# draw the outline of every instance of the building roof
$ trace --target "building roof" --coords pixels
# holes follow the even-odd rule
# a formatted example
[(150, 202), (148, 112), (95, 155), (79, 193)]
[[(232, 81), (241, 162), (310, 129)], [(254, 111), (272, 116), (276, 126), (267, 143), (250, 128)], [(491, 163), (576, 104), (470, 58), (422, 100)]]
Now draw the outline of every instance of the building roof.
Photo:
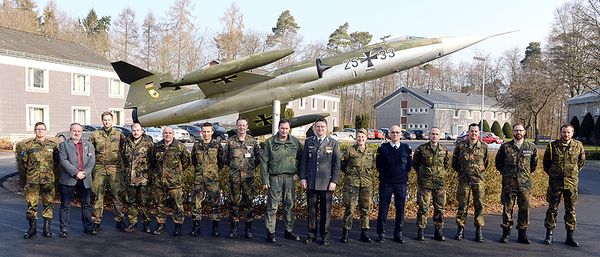
[(72, 65), (101, 69), (111, 69), (110, 62), (106, 59), (80, 44), (47, 37), (31, 33), (0, 27), (0, 54), (9, 56)]
[(600, 101), (600, 88), (597, 88), (590, 91), (576, 96), (567, 100), (568, 104), (572, 105), (576, 104), (580, 104)]
[[(404, 92), (408, 93), (428, 104), (433, 108), (450, 108), (473, 109), (477, 109), (481, 107), (481, 94), (464, 93), (435, 90), (427, 90), (411, 88), (402, 86), (394, 92), (375, 104), (374, 107), (377, 108)], [(485, 99), (484, 105), (488, 108), (496, 107), (497, 103), (494, 99), (487, 97)]]

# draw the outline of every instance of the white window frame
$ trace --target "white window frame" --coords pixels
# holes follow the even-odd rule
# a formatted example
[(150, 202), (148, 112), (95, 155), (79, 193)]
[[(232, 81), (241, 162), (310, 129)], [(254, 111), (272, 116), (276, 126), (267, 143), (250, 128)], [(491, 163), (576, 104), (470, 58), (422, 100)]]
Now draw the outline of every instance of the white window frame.
[[(71, 106), (71, 123), (77, 122), (83, 125), (86, 124), (90, 124), (91, 122), (91, 108), (87, 106)], [(73, 113), (77, 110), (81, 110), (85, 111), (85, 116), (84, 121), (77, 121), (75, 118), (75, 113)]]
[[(28, 92), (39, 92), (48, 93), (49, 91), (49, 72), (47, 69), (43, 69), (31, 67), (25, 67), (25, 90)], [(39, 70), (43, 71), (43, 86), (44, 87), (40, 88), (33, 87), (33, 83), (34, 79), (33, 77), (34, 75), (33, 71), (35, 70)]]
[(317, 110), (318, 103), (316, 98), (312, 98), (311, 101), (311, 109), (313, 110)]
[[(45, 123), (46, 127), (46, 129), (50, 129), (50, 118), (49, 120), (50, 114), (49, 105), (28, 104), (26, 104), (26, 109), (25, 107), (26, 116), (25, 114), (26, 120), (25, 119), (26, 130), (29, 131), (33, 131), (35, 124), (35, 123), (40, 122), (40, 121)], [(35, 120), (29, 121), (33, 118), (31, 117), (30, 116), (30, 108), (39, 108), (43, 109), (43, 120)]]
[(337, 119), (336, 118), (332, 118), (332, 123), (333, 127), (337, 127), (339, 125), (337, 123)]
[(454, 111), (453, 116), (454, 114), (453, 118), (459, 118), (460, 116), (460, 109), (456, 109), (452, 110)]
[(323, 102), (323, 110), (326, 111), (327, 111), (328, 107), (327, 106), (327, 100), (323, 100), (322, 104)]
[(337, 112), (338, 108), (338, 104), (339, 102), (334, 101), (332, 104), (332, 110), (333, 112)]
[(305, 109), (306, 103), (306, 102), (305, 98), (300, 98), (299, 100), (298, 98), (299, 104), (299, 109)]
[[(71, 78), (71, 94), (74, 95), (82, 95), (89, 96), (91, 91), (91, 76), (89, 75), (78, 73), (72, 73)], [(85, 83), (83, 91), (74, 89), (76, 85), (75, 84), (76, 82), (75, 77), (78, 76), (83, 76), (87, 82)]]
[[(108, 87), (109, 97), (114, 98), (124, 98), (124, 92), (125, 88), (124, 83), (123, 83), (118, 79), (109, 78), (108, 81)], [(120, 92), (113, 92), (113, 87), (114, 83), (118, 83), (119, 91)]]
[[(109, 113), (110, 111), (113, 115), (113, 124), (118, 126), (122, 126), (126, 123), (124, 122), (125, 118), (125, 113), (123, 108), (109, 108)], [(115, 112), (120, 112), (120, 115), (118, 121), (115, 118)]]

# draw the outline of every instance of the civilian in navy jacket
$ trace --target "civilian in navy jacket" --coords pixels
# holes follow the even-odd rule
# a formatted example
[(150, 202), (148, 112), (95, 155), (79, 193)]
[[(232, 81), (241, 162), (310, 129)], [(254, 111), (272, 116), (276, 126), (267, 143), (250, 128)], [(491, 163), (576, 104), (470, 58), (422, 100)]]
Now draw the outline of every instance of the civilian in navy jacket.
[(400, 142), (401, 132), (401, 128), (397, 125), (390, 127), (390, 135), (391, 141), (383, 144), (378, 148), (376, 160), (376, 164), (379, 175), (379, 203), (377, 225), (377, 232), (379, 236), (376, 241), (381, 243), (384, 241), (385, 227), (392, 194), (394, 194), (396, 212), (394, 232), (394, 241), (401, 243), (405, 243), (402, 234), (402, 228), (404, 221), (404, 213), (407, 187), (408, 175), (412, 165), (412, 149), (406, 144)]

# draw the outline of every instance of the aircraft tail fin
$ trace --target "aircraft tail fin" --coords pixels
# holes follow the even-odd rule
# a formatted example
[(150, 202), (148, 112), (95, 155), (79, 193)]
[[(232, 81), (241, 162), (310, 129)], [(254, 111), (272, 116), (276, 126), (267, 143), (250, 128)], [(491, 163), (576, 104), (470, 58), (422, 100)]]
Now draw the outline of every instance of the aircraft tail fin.
[(154, 75), (154, 73), (145, 70), (123, 61), (112, 62), (111, 64), (118, 75), (120, 80), (128, 84), (132, 84), (136, 81)]
[(160, 83), (172, 83), (172, 76), (168, 73), (154, 73), (135, 66), (123, 61), (112, 62), (111, 64), (118, 75), (121, 81), (130, 85), (125, 103), (124, 109), (133, 109), (152, 102), (161, 101), (160, 99), (174, 94), (173, 90), (161, 90)]

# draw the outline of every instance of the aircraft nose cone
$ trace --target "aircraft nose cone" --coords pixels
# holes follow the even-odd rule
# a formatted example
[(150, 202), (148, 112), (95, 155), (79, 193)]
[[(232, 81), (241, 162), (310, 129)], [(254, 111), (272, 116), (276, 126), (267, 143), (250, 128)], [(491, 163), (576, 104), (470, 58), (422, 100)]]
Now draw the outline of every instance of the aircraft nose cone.
[(474, 37), (457, 37), (445, 38), (441, 38), (443, 55), (447, 55), (470, 46), (484, 40), (489, 37), (483, 36), (478, 36)]

